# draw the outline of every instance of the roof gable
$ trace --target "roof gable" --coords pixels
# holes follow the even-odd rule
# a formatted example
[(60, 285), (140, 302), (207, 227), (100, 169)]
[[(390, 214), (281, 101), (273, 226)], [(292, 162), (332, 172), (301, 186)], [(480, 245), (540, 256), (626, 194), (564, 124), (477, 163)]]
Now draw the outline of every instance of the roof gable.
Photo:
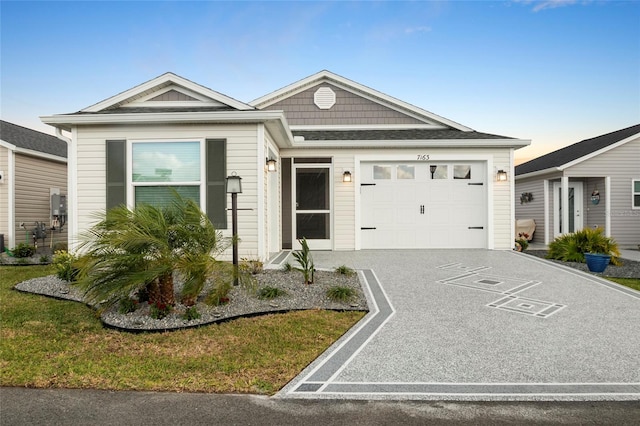
[(157, 108), (175, 108), (189, 110), (201, 108), (215, 109), (254, 110), (251, 106), (169, 72), (79, 111), (83, 113), (91, 113), (108, 112), (114, 110), (136, 109)]
[(65, 158), (67, 157), (67, 144), (56, 137), (8, 122), (0, 120), (0, 140), (19, 148), (26, 150), (39, 152)]
[[(390, 110), (393, 110), (411, 118), (425, 127), (434, 128), (451, 128), (463, 131), (472, 131), (472, 129), (425, 110), (343, 77), (326, 70), (324, 70), (291, 84), (250, 102), (255, 108), (265, 109), (318, 86), (327, 85), (335, 86), (342, 90), (347, 91)], [(418, 123), (412, 126), (418, 127)]]
[(515, 176), (555, 168), (560, 170), (592, 157), (627, 142), (640, 134), (640, 124), (599, 136), (581, 141), (526, 162), (515, 167)]

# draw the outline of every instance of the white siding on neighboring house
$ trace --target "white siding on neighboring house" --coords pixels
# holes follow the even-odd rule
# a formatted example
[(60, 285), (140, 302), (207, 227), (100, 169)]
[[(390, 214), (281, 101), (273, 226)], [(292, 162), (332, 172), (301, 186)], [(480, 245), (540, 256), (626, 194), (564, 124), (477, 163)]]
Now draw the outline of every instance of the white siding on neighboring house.
[[(80, 234), (95, 223), (94, 212), (104, 212), (106, 205), (106, 189), (105, 140), (133, 140), (210, 139), (227, 139), (227, 175), (235, 171), (242, 179), (243, 194), (238, 194), (238, 231), (241, 241), (239, 245), (239, 254), (243, 257), (256, 257), (258, 252), (257, 180), (257, 124), (237, 125), (220, 125), (192, 124), (185, 126), (148, 126), (142, 125), (120, 126), (93, 126), (79, 127), (77, 133), (78, 159), (78, 229)], [(228, 229), (223, 231), (224, 235), (231, 236), (231, 197), (227, 196), (228, 214)]]
[[(640, 210), (632, 210), (632, 178), (640, 179), (640, 137), (566, 169), (564, 175), (571, 177), (584, 177), (609, 176), (611, 180), (611, 235), (618, 243), (620, 247), (629, 247), (636, 248), (640, 241)], [(589, 197), (593, 188), (589, 186), (585, 190), (585, 200)], [(601, 194), (601, 205), (604, 201), (604, 187), (600, 188)]]
[[(50, 188), (59, 188), (62, 195), (67, 195), (67, 167), (66, 163), (51, 161), (20, 154), (15, 154), (15, 233), (17, 242), (25, 242), (25, 230), (19, 226), (23, 221), (30, 234), (35, 226), (35, 222), (44, 222), (47, 229), (51, 227), (51, 209)], [(60, 233), (57, 229), (53, 235), (55, 242), (67, 242), (68, 222)], [(48, 229), (45, 243), (48, 247), (51, 242), (51, 232)], [(29, 243), (34, 242), (29, 235)]]

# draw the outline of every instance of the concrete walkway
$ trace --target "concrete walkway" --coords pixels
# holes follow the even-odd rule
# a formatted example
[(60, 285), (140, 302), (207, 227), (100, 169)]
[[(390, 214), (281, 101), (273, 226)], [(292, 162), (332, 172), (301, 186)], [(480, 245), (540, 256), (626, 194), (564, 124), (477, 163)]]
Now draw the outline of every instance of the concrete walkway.
[(640, 400), (640, 292), (537, 258), (509, 251), (467, 250), (383, 250), (351, 252), (313, 252), (316, 266), (330, 268), (344, 264), (361, 270), (361, 278), (366, 284), (371, 311), (362, 321), (276, 395), (282, 398), (308, 398), (441, 400)]

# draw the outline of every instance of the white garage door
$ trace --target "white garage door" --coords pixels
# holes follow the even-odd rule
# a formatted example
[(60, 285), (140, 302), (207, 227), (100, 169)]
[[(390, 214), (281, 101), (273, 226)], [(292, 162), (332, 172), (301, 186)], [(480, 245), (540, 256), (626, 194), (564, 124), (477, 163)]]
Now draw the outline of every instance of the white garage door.
[(377, 162), (362, 162), (361, 167), (361, 248), (366, 249), (399, 248), (487, 248), (487, 194), (486, 167), (484, 162), (419, 162), (415, 163)]

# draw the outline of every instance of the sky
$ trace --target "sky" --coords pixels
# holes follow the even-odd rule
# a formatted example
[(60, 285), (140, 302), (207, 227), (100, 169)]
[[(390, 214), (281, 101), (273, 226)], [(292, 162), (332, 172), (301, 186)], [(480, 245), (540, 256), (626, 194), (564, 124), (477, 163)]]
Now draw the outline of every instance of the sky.
[(516, 164), (573, 143), (640, 123), (640, 1), (538, 0), (482, 1), (246, 1), (226, 2), (200, 1), (163, 2), (155, 1), (0, 1), (0, 114), (3, 120), (54, 135), (53, 128), (40, 122), (39, 116), (76, 112), (169, 71), (245, 103), (325, 69), (446, 118), (482, 132), (532, 140), (531, 146), (515, 151)]

